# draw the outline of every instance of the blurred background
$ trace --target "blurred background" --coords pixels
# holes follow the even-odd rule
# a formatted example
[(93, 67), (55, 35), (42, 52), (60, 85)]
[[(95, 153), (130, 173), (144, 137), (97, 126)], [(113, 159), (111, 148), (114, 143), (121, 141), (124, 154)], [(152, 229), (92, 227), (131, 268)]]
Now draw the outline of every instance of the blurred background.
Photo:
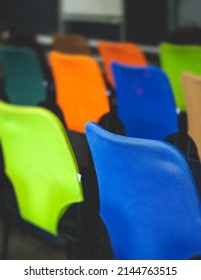
[[(170, 33), (179, 29), (200, 28), (201, 24), (200, 12), (201, 4), (199, 0), (155, 0), (151, 1), (141, 0), (121, 0), (97, 1), (97, 6), (91, 7), (91, 12), (88, 8), (88, 15), (85, 7), (82, 11), (76, 3), (76, 1), (68, 6), (71, 1), (65, 0), (37, 0), (33, 1), (19, 0), (0, 0), (0, 26), (2, 31), (6, 30), (13, 29), (19, 32), (30, 32), (40, 34), (52, 34), (50, 33), (61, 31), (61, 25), (65, 25), (65, 32), (81, 33), (90, 38), (107, 38), (116, 40), (120, 39), (119, 34), (119, 30), (124, 24), (124, 31), (122, 35), (125, 40), (132, 40), (139, 43), (155, 45), (161, 41), (167, 39)], [(122, 24), (115, 24), (112, 17), (117, 15), (121, 18)], [(97, 18), (92, 23), (90, 17), (96, 16), (98, 12), (103, 18), (99, 17), (100, 23), (96, 22)], [(79, 1), (86, 4), (89, 1)], [(88, 17), (88, 22), (86, 17), (83, 22), (83, 16)], [(73, 15), (77, 18), (73, 20)], [(71, 16), (69, 21), (67, 16)], [(78, 16), (80, 14), (80, 21)], [(100, 2), (102, 7), (100, 8)]]

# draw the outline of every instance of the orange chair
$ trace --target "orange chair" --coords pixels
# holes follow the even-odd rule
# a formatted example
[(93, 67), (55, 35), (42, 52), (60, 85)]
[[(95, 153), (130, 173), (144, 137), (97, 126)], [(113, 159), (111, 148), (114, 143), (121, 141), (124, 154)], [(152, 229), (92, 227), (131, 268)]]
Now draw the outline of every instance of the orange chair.
[(89, 47), (87, 39), (85, 36), (78, 34), (62, 34), (56, 33), (52, 35), (53, 39), (53, 50), (65, 53), (72, 54), (82, 54), (91, 55), (91, 51)]
[(85, 126), (86, 122), (91, 121), (98, 122), (102, 116), (110, 111), (106, 88), (99, 67), (94, 59), (89, 56), (83, 55), (72, 55), (62, 54), (53, 50), (49, 55), (49, 59), (54, 79), (56, 90), (57, 102), (63, 112), (64, 118), (69, 129), (81, 133), (85, 133)]
[(123, 42), (125, 43), (110, 42), (104, 41), (102, 40), (98, 42), (98, 50), (101, 57), (102, 57), (105, 70), (106, 77), (112, 87), (114, 88), (115, 84), (114, 85), (114, 80), (112, 74), (111, 67), (111, 63), (115, 61), (124, 64), (134, 66), (144, 66), (148, 65), (147, 59), (146, 58), (144, 54), (141, 50), (139, 46), (133, 43)]

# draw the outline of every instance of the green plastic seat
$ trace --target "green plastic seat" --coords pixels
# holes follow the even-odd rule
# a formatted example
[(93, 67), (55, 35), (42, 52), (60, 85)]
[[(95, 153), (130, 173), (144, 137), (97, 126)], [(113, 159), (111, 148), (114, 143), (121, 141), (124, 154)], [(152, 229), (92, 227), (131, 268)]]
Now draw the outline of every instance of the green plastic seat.
[(28, 107), (9, 105), (0, 101), (0, 135), (5, 165), (5, 172), (12, 183), (15, 193), (21, 217), (32, 224), (54, 235), (58, 235), (58, 222), (70, 205), (83, 201), (82, 185), (79, 179), (79, 173), (76, 161), (68, 138), (62, 125), (55, 115), (46, 109), (33, 107)]
[(169, 78), (175, 97), (177, 107), (182, 111), (186, 111), (186, 107), (184, 95), (182, 85), (181, 79), (182, 73), (188, 71), (192, 73), (201, 75), (201, 47), (192, 45), (177, 45), (165, 43), (159, 45), (160, 51), (160, 59), (161, 65), (164, 70), (167, 74)]
[(46, 90), (44, 84), (42, 71), (37, 57), (34, 51), (28, 48), (18, 47), (0, 46), (0, 64), (3, 70), (4, 80), (4, 89), (6, 98), (8, 102), (13, 104), (20, 105), (32, 106), (37, 105), (46, 99)]

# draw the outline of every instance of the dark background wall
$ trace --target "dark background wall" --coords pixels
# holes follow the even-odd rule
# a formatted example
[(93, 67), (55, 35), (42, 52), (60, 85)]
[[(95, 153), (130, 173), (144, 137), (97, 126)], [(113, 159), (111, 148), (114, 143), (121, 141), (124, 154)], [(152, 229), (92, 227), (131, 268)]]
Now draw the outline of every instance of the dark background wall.
[(157, 44), (161, 41), (167, 39), (168, 31), (168, 1), (166, 0), (125, 0), (126, 22), (126, 36), (128, 40), (140, 43), (149, 44)]
[(0, 0), (0, 18), (1, 22), (5, 22), (8, 26), (13, 28), (17, 31), (25, 32), (44, 33), (48, 34), (57, 30), (57, 15), (58, 13), (57, 6), (58, 0)]
[[(58, 0), (0, 0), (0, 16), (1, 26), (3, 24), (13, 28), (16, 31), (49, 34), (58, 30)], [(125, 0), (126, 16), (126, 39), (132, 41), (150, 44), (157, 44), (160, 40), (165, 38), (167, 31), (167, 9), (166, 0)], [(81, 33), (88, 37), (99, 38), (103, 38), (116, 40), (119, 36), (119, 31), (118, 26), (110, 26), (105, 24), (79, 23), (72, 23), (67, 25), (66, 31)]]

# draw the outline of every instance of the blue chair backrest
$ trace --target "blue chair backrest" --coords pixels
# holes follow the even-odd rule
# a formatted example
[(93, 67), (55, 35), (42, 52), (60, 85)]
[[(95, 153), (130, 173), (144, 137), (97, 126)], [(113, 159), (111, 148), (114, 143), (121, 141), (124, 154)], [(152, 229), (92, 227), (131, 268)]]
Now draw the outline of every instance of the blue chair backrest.
[(109, 234), (114, 255), (116, 259), (187, 259), (195, 255), (201, 254), (201, 214), (200, 203), (198, 195), (189, 167), (180, 151), (170, 144), (164, 141), (131, 138), (110, 133), (94, 123), (88, 123), (86, 126), (86, 133), (92, 154), (98, 179), (100, 202), (100, 214), (105, 224)]
[(151, 66), (147, 67), (139, 67), (127, 66), (116, 63), (112, 63), (112, 69), (116, 86), (118, 116), (123, 123), (127, 136), (159, 140), (163, 140), (168, 136), (177, 132), (178, 132), (178, 122), (175, 103), (170, 85), (166, 75), (163, 71), (156, 67)]

